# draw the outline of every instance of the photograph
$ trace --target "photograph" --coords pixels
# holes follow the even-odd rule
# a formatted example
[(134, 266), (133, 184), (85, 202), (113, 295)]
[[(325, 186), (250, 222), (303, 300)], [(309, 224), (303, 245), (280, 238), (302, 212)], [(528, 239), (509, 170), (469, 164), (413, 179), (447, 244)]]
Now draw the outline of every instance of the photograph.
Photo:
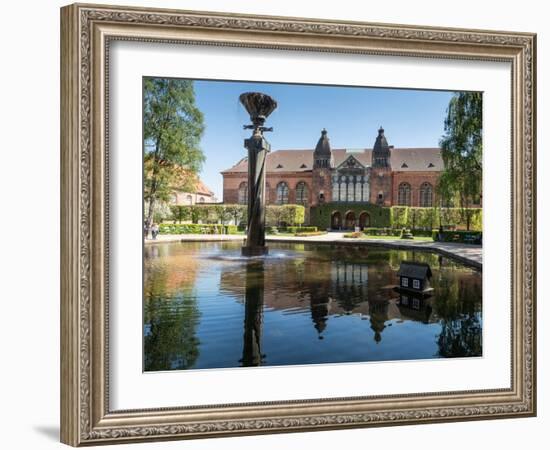
[(483, 92), (179, 78), (145, 75), (142, 80), (143, 132), (143, 224), (143, 259), (143, 372), (417, 360), (483, 357), (483, 287), (482, 283), (483, 221)]

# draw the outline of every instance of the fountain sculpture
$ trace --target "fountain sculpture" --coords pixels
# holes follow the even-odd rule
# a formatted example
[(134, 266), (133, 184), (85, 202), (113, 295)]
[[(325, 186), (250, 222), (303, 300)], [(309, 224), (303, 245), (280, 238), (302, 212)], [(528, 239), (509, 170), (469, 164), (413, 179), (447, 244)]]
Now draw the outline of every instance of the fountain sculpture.
[(267, 117), (276, 109), (277, 103), (273, 98), (265, 94), (257, 92), (248, 92), (240, 95), (239, 100), (250, 115), (251, 125), (244, 125), (244, 129), (252, 129), (252, 136), (243, 142), (248, 151), (248, 212), (247, 235), (245, 244), (242, 248), (242, 255), (248, 257), (265, 255), (269, 252), (265, 243), (265, 166), (267, 154), (270, 150), (270, 145), (264, 137), (262, 133), (274, 130), (263, 126)]

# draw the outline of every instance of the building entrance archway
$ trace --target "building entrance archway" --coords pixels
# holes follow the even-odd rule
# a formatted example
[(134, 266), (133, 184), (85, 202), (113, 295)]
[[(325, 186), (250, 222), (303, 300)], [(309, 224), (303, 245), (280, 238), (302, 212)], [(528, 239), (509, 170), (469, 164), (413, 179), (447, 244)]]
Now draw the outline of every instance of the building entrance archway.
[(340, 229), (342, 226), (342, 220), (341, 213), (338, 211), (336, 211), (332, 213), (331, 218), (331, 229)]
[(359, 217), (359, 226), (361, 230), (370, 227), (370, 215), (366, 212), (362, 212)]
[(345, 228), (351, 230), (355, 229), (356, 223), (356, 217), (354, 211), (350, 211), (346, 213), (345, 220)]

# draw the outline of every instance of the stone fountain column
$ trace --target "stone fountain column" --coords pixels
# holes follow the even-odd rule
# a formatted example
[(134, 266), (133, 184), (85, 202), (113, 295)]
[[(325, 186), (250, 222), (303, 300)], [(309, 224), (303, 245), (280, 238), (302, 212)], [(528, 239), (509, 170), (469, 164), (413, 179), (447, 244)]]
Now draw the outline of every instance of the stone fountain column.
[(265, 170), (266, 157), (270, 149), (270, 145), (262, 134), (266, 131), (272, 131), (272, 128), (263, 127), (266, 119), (277, 106), (276, 101), (266, 94), (251, 92), (242, 94), (239, 99), (250, 115), (252, 125), (245, 125), (244, 128), (253, 130), (251, 138), (245, 139), (244, 145), (248, 152), (248, 217), (247, 236), (245, 244), (242, 248), (242, 255), (247, 257), (264, 255), (268, 254), (268, 248), (265, 244)]

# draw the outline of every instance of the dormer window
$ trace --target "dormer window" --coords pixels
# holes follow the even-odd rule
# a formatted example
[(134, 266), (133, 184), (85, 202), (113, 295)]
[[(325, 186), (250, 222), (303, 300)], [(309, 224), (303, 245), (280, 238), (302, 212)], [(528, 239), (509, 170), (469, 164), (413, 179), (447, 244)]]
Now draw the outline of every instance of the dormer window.
[(408, 165), (404, 162), (401, 166), (401, 168), (408, 168)]

